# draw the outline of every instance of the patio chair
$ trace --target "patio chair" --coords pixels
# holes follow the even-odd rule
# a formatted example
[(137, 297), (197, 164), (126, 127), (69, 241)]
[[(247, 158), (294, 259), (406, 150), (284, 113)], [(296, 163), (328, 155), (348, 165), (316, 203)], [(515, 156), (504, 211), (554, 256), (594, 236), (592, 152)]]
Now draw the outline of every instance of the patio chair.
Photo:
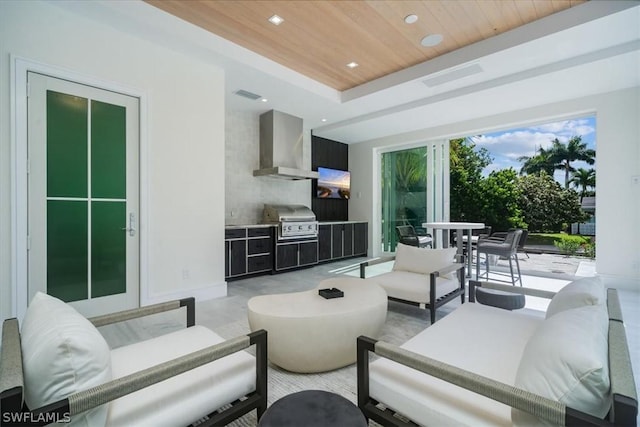
[(529, 233), (527, 229), (522, 229), (522, 234), (519, 241), (517, 251), (519, 253), (524, 253), (528, 259), (529, 258), (530, 258), (525, 247), (526, 242)]
[[(2, 421), (11, 420), (20, 425), (41, 425), (57, 422), (95, 426), (132, 425), (176, 426), (197, 423), (202, 426), (224, 425), (256, 408), (258, 419), (266, 409), (267, 333), (263, 330), (226, 340), (204, 327), (195, 325), (195, 303), (193, 298), (163, 303), (90, 319), (85, 318), (67, 304), (46, 294), (38, 293), (29, 306), (20, 329), (16, 318), (4, 320), (0, 358), (0, 414)], [(186, 328), (154, 338), (114, 349), (110, 348), (96, 327), (175, 309), (186, 307)], [(255, 344), (256, 356), (240, 350)]]
[(418, 247), (432, 247), (433, 240), (431, 235), (427, 233), (418, 235), (412, 225), (405, 225), (403, 226), (397, 226), (396, 230), (399, 242), (403, 244)]
[[(522, 229), (522, 234), (519, 241), (517, 249), (517, 253), (523, 253), (529, 258), (530, 258), (525, 247), (528, 236), (529, 233), (527, 229)], [(486, 237), (482, 237), (483, 239), (487, 238), (494, 241), (503, 241), (506, 237), (508, 232), (511, 231), (516, 230), (516, 228), (511, 228), (506, 232), (496, 232), (492, 234), (490, 232), (490, 236)]]
[[(511, 283), (515, 286), (516, 282), (520, 282), (521, 287), (522, 283), (519, 261), (517, 255), (518, 244), (523, 233), (523, 229), (514, 229), (506, 233), (501, 240), (501, 234), (495, 232), (490, 238), (479, 240), (477, 246), (476, 271), (476, 280), (480, 280), (480, 278), (485, 278), (489, 281), (489, 273), (491, 261), (490, 258), (491, 255), (502, 257), (508, 260), (510, 271)], [(481, 254), (485, 254), (485, 273), (480, 275), (480, 262)], [(512, 262), (515, 258), (517, 269), (517, 280), (514, 274)], [(502, 281), (492, 277), (491, 280), (495, 280)]]

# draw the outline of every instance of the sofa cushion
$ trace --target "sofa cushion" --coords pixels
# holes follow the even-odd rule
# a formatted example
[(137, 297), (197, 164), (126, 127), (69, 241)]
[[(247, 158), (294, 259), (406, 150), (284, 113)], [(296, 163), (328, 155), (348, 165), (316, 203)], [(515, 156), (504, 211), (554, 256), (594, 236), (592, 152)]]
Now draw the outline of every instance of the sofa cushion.
[[(403, 348), (513, 386), (521, 356), (529, 338), (544, 320), (540, 317), (523, 312), (513, 312), (473, 303), (465, 303), (402, 345)], [(511, 408), (499, 402), (456, 386), (387, 359), (379, 358), (370, 363), (370, 393), (372, 397), (415, 421), (418, 425), (491, 427), (502, 426), (511, 426)]]
[[(364, 280), (378, 284), (384, 289), (389, 297), (410, 301), (422, 303), (430, 303), (430, 276), (404, 271), (392, 271), (392, 272), (381, 274)], [(436, 280), (436, 295), (438, 298), (458, 289), (461, 284), (456, 280), (452, 280), (445, 277), (438, 277)]]
[(454, 262), (454, 257), (456, 253), (456, 248), (438, 249), (430, 249), (420, 248), (402, 244), (398, 244), (396, 250), (396, 256), (393, 268), (394, 271), (404, 271), (422, 274), (428, 274), (450, 265)]
[[(25, 400), (30, 408), (36, 408), (62, 399), (74, 393), (93, 387), (111, 380), (110, 348), (97, 329), (71, 306), (51, 296), (38, 292), (34, 297), (26, 312), (21, 329), (25, 391)], [(71, 424), (81, 426), (97, 426), (105, 424), (108, 408), (104, 405), (73, 417)]]
[[(215, 410), (255, 390), (256, 370), (255, 358), (245, 351), (240, 351), (115, 400), (109, 406), (107, 426), (145, 426), (164, 427), (190, 425)], [(196, 325), (191, 327), (115, 349), (111, 351), (113, 375), (114, 379), (119, 378), (224, 341), (220, 336), (205, 327)]]
[[(528, 341), (516, 374), (515, 386), (548, 398), (559, 401), (574, 409), (602, 418), (606, 415), (610, 407), (608, 357), (608, 319), (606, 307), (602, 305), (591, 305), (563, 311), (545, 320)], [(512, 418), (515, 425), (544, 425), (543, 421), (527, 413), (513, 409)]]
[(548, 318), (562, 311), (588, 305), (604, 304), (606, 300), (606, 291), (600, 277), (585, 277), (569, 283), (557, 292), (550, 302), (546, 312), (546, 317)]

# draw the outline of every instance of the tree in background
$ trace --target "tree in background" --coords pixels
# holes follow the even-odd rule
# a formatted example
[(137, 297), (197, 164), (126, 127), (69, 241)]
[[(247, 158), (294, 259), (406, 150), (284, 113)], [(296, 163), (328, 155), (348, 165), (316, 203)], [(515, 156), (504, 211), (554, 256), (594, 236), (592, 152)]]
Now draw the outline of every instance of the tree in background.
[(565, 188), (568, 189), (570, 181), (570, 173), (576, 170), (571, 166), (571, 162), (576, 161), (583, 161), (592, 166), (595, 162), (595, 158), (596, 154), (595, 150), (587, 148), (587, 144), (582, 142), (581, 136), (574, 136), (565, 144), (561, 142), (556, 138), (552, 140), (551, 157), (556, 165), (556, 169), (564, 170), (565, 174)]
[(519, 203), (525, 221), (530, 232), (550, 232), (555, 233), (563, 231), (569, 224), (583, 222), (589, 217), (581, 208), (577, 192), (564, 188), (545, 172), (541, 172), (537, 174), (529, 174), (519, 179), (520, 198)]
[(474, 221), (485, 222), (486, 218), (483, 209), (485, 205), (481, 188), (481, 183), (483, 179), (482, 172), (493, 160), (485, 148), (475, 151), (475, 144), (470, 137), (450, 140), (450, 218), (454, 221)]
[(596, 153), (595, 150), (587, 148), (587, 144), (582, 142), (582, 136), (573, 136), (566, 144), (561, 142), (556, 138), (551, 141), (552, 145), (549, 149), (539, 148), (536, 155), (531, 157), (523, 156), (517, 159), (524, 163), (519, 174), (535, 174), (543, 171), (552, 177), (555, 170), (561, 170), (565, 172), (565, 188), (569, 189), (570, 179), (570, 174), (575, 171), (571, 163), (577, 161), (583, 161), (592, 166), (595, 162)]
[(572, 177), (569, 182), (576, 188), (580, 190), (580, 200), (591, 193), (587, 190), (590, 188), (595, 188), (596, 184), (596, 173), (594, 169), (588, 169), (580, 168), (572, 173)]
[(494, 230), (507, 230), (514, 227), (523, 228), (527, 228), (527, 224), (524, 219), (519, 203), (521, 196), (521, 191), (518, 176), (514, 169), (510, 168), (491, 172), (489, 176), (481, 182), (481, 191), (483, 195), (483, 201), (484, 205), (482, 209), (484, 216), (483, 222), (492, 226)]
[(537, 154), (533, 156), (520, 156), (517, 161), (524, 162), (520, 171), (520, 175), (531, 174), (535, 174), (543, 171), (552, 176), (557, 166), (551, 156), (552, 155), (551, 151), (545, 150), (542, 146), (537, 150)]

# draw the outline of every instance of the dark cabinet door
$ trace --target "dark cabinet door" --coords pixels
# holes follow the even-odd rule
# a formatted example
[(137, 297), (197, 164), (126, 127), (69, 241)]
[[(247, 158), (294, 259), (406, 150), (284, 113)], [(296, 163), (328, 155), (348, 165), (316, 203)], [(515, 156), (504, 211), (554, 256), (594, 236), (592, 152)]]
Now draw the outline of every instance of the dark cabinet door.
[(343, 256), (347, 257), (353, 255), (353, 223), (343, 224)]
[(229, 241), (225, 241), (225, 277), (229, 277), (230, 267), (230, 243)]
[(247, 254), (246, 245), (246, 240), (239, 240), (235, 241), (230, 241), (230, 276), (240, 275), (246, 273)]
[(256, 238), (248, 240), (248, 255), (260, 254), (264, 254), (271, 253), (272, 249), (272, 240), (269, 238)]
[(318, 262), (318, 242), (309, 242), (305, 243), (300, 243), (299, 254), (299, 265), (305, 265), (314, 264)]
[(320, 225), (318, 232), (318, 260), (321, 261), (330, 260), (332, 257), (331, 252), (332, 248), (331, 246), (332, 238), (331, 225)]
[(332, 258), (343, 258), (343, 230), (344, 224), (333, 224), (332, 227)]
[(273, 265), (272, 262), (272, 254), (265, 254), (267, 255), (262, 255), (250, 257), (249, 256), (247, 264), (248, 266), (248, 272), (251, 273), (271, 270)]
[(354, 255), (366, 255), (367, 251), (368, 241), (368, 223), (355, 223), (354, 226), (354, 241), (353, 239), (354, 247)]
[(276, 250), (276, 269), (279, 270), (298, 266), (298, 243), (292, 243), (294, 244), (277, 245)]

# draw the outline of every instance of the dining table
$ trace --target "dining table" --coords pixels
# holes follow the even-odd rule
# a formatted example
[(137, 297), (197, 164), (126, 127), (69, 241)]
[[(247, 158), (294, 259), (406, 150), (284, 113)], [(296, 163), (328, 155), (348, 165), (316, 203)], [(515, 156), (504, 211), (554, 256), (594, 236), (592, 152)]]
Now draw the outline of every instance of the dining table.
[[(455, 221), (451, 222), (428, 222), (421, 224), (425, 228), (434, 230), (432, 234), (433, 238), (433, 247), (437, 248), (439, 243), (439, 248), (445, 248), (449, 246), (449, 234), (446, 230), (455, 230), (456, 236), (457, 252), (459, 255), (463, 255), (463, 240), (464, 232), (467, 231), (468, 238), (466, 239), (468, 256), (467, 259), (467, 269), (466, 276), (471, 278), (472, 262), (472, 230), (485, 228), (485, 224), (478, 222), (462, 222)], [(445, 230), (443, 233), (442, 243), (438, 241), (436, 230)]]

